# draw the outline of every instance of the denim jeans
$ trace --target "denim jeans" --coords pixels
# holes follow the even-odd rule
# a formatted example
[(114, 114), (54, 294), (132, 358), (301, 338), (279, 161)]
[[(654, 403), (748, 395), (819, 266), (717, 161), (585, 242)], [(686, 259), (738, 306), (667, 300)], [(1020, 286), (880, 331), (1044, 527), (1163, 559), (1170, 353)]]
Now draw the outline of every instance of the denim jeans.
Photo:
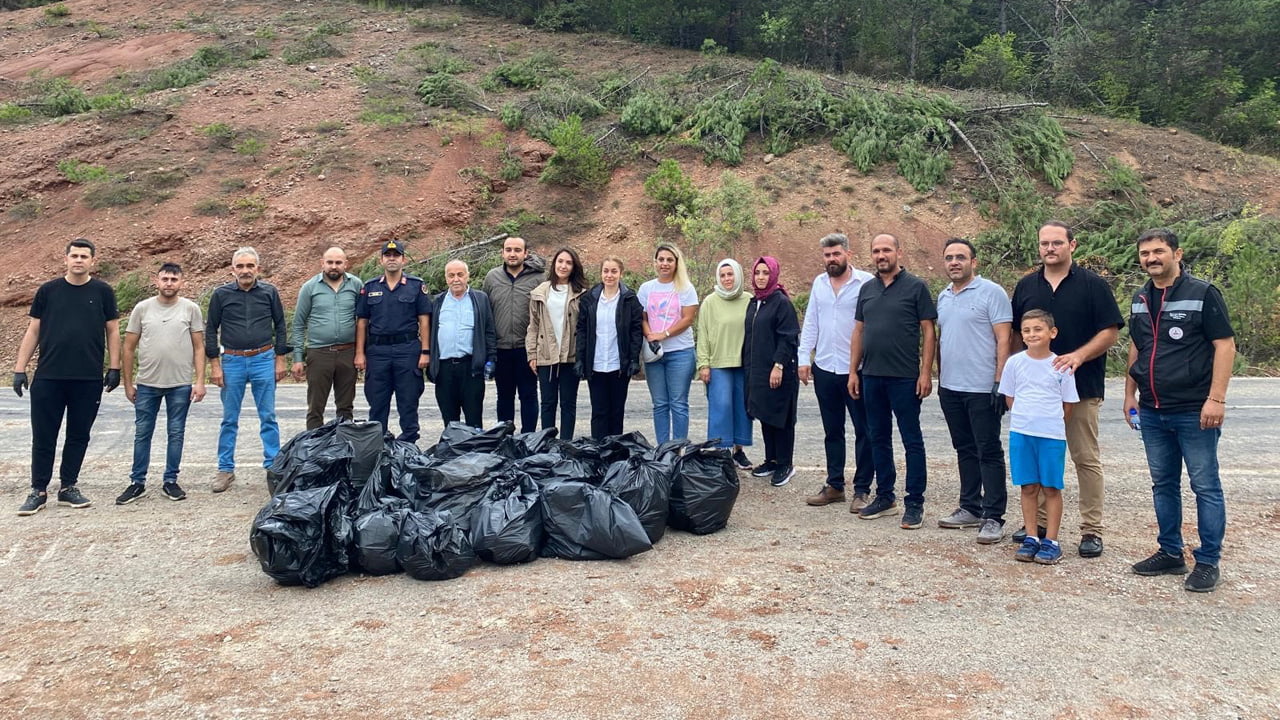
[(1181, 556), (1183, 549), (1182, 532), (1181, 475), (1184, 462), (1196, 502), (1200, 547), (1193, 552), (1196, 562), (1218, 566), (1226, 522), (1225, 502), (1219, 475), (1217, 448), (1221, 430), (1217, 428), (1201, 429), (1199, 411), (1164, 412), (1142, 408), (1140, 412), (1141, 432), (1153, 485), (1152, 489), (1155, 513), (1159, 529), (1158, 544), (1165, 553)]
[(867, 411), (868, 425), (876, 474), (876, 495), (895, 499), (896, 469), (893, 454), (892, 431), (891, 423), (895, 416), (905, 452), (906, 466), (906, 488), (905, 505), (909, 507), (923, 507), (927, 481), (925, 446), (920, 423), (921, 400), (916, 395), (916, 378), (906, 378), (866, 375), (862, 379), (862, 397)]
[(1003, 524), (1007, 501), (1005, 452), (1001, 442), (1001, 417), (992, 407), (991, 393), (960, 392), (941, 387), (938, 394), (940, 406), (947, 424), (953, 445), (956, 451), (960, 484), (959, 507), (980, 518), (997, 520)]
[(708, 403), (707, 434), (708, 439), (720, 439), (718, 447), (727, 448), (737, 445), (748, 446), (752, 445), (752, 430), (751, 421), (747, 414), (744, 391), (745, 379), (745, 371), (740, 367), (733, 368), (710, 368), (710, 382), (706, 385), (707, 405)]
[(263, 445), (263, 467), (269, 467), (280, 449), (279, 431), (275, 411), (275, 351), (268, 350), (260, 354), (248, 357), (223, 354), (221, 358), (221, 365), (224, 376), (224, 383), (220, 393), (223, 410), (218, 441), (218, 471), (234, 472), (235, 464), (235, 450), (241, 406), (244, 398), (246, 385), (250, 385), (260, 421), (260, 435)]
[(812, 368), (813, 383), (824, 431), (824, 446), (827, 469), (827, 484), (836, 490), (843, 491), (845, 487), (845, 473), (847, 453), (846, 430), (846, 417), (851, 421), (854, 433), (855, 467), (853, 481), (855, 493), (870, 494), (874, 471), (874, 464), (867, 425), (867, 418), (864, 400), (851, 398), (847, 390), (849, 375), (829, 372), (814, 364)]
[(665, 353), (659, 361), (644, 364), (646, 380), (652, 399), (656, 442), (660, 444), (672, 439), (688, 439), (689, 412), (688, 397), (694, 373), (696, 361), (694, 348)]
[(132, 469), (130, 479), (133, 484), (144, 485), (150, 462), (152, 440), (161, 401), (165, 402), (167, 440), (163, 480), (165, 484), (176, 483), (183, 451), (186, 420), (191, 403), (191, 384), (170, 388), (159, 388), (137, 384), (135, 402), (135, 432)]

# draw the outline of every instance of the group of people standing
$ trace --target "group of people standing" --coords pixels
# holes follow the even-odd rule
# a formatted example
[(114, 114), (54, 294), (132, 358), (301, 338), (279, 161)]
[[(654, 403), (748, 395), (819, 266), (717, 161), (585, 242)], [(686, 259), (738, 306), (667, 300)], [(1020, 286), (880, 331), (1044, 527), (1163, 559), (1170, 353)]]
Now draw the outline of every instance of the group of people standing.
[[(900, 239), (880, 233), (870, 243), (874, 275), (851, 265), (848, 237), (831, 233), (818, 242), (825, 271), (814, 278), (802, 325), (775, 258), (762, 255), (746, 270), (731, 258), (716, 264), (714, 291), (700, 301), (678, 247), (660, 243), (654, 254), (655, 278), (628, 289), (621, 259), (605, 257), (593, 287), (575, 250), (558, 248), (544, 267), (522, 238), (505, 238), (501, 261), (475, 290), (465, 261), (447, 262), (444, 291), (434, 295), (423, 280), (407, 274), (404, 245), (392, 239), (379, 248), (382, 275), (364, 282), (347, 271), (346, 253), (335, 247), (324, 252), (320, 272), (302, 285), (290, 328), (277, 289), (259, 278), (259, 254), (247, 246), (232, 253), (232, 281), (214, 289), (206, 317), (185, 297), (182, 267), (166, 262), (156, 273), (157, 294), (133, 308), (121, 347), (114, 293), (91, 274), (96, 251), (90, 240), (75, 239), (66, 247), (66, 274), (37, 290), (15, 367), (13, 390), (32, 394), (32, 491), (18, 513), (30, 516), (45, 507), (62, 416), (68, 422), (57, 502), (77, 509), (91, 505), (76, 485), (102, 392), (123, 383), (137, 415), (130, 485), (115, 501), (124, 505), (143, 497), (156, 416), (165, 402), (168, 439), (162, 492), (173, 501), (187, 497), (177, 481), (188, 409), (205, 397), (206, 366), (223, 404), (213, 491), (222, 493), (235, 482), (235, 446), (244, 391), (251, 388), (259, 416), (264, 468), (269, 468), (281, 446), (273, 396), (292, 352), (294, 378), (308, 381), (307, 429), (321, 426), (331, 391), (340, 417), (353, 418), (356, 377), (364, 370), (369, 417), (390, 432), (390, 403), (395, 398), (401, 441), (419, 439), (418, 400), (431, 379), (442, 420), (480, 426), (486, 380), (496, 381), (498, 421), (518, 422), (521, 433), (556, 426), (563, 437), (574, 437), (579, 383), (589, 384), (592, 437), (622, 434), (629, 381), (643, 370), (652, 401), (656, 441), (689, 437), (689, 390), (696, 375), (707, 387), (707, 438), (730, 450), (737, 466), (780, 487), (793, 477), (799, 387), (813, 384), (824, 432), (826, 482), (806, 502), (813, 507), (844, 503), (852, 480), (851, 512), (866, 520), (900, 515), (903, 529), (921, 528), (928, 474), (919, 412), (938, 372), (940, 403), (957, 456), (960, 502), (937, 523), (942, 528), (977, 528), (977, 542), (991, 545), (1005, 538), (1006, 476), (1019, 488), (1024, 527), (1013, 535), (1019, 560), (1057, 563), (1065, 454), (1072, 457), (1080, 487), (1081, 557), (1101, 556), (1103, 479), (1097, 444), (1106, 355), (1124, 322), (1107, 282), (1071, 260), (1077, 245), (1069, 225), (1050, 221), (1037, 232), (1041, 266), (1018, 282), (1013, 294), (977, 274), (978, 254), (970, 241), (951, 238), (942, 249), (949, 284), (934, 300), (925, 282), (902, 267)], [(1186, 589), (1206, 592), (1216, 587), (1225, 515), (1216, 451), (1234, 353), (1231, 325), (1218, 289), (1186, 273), (1176, 235), (1160, 228), (1138, 238), (1139, 261), (1151, 280), (1134, 296), (1124, 412), (1144, 439), (1153, 482), (1160, 550), (1132, 568), (1143, 575), (1184, 573), (1179, 486), (1184, 461), (1197, 499), (1201, 543)], [(898, 503), (892, 429), (896, 423), (905, 454), (904, 494)], [(754, 421), (760, 422), (765, 456), (754, 468), (746, 455)], [(1001, 440), (1002, 416), (1011, 409), (1008, 464)], [(848, 475), (846, 428), (854, 435), (853, 475)], [(40, 359), (34, 383), (25, 374), (38, 346)]]

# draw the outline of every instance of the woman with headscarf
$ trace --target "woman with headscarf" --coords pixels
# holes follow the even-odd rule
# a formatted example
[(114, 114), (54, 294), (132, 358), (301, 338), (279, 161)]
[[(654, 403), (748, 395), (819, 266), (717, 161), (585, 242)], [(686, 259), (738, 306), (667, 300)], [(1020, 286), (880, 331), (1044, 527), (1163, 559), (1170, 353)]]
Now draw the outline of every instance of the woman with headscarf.
[(770, 477), (773, 487), (784, 486), (794, 474), (794, 453), (799, 383), (797, 363), (797, 351), (800, 327), (789, 295), (779, 281), (780, 269), (776, 258), (764, 255), (752, 265), (752, 285), (754, 292), (745, 317), (742, 363), (746, 377), (746, 399), (748, 415), (761, 423), (766, 460), (751, 472), (755, 477)]
[(751, 296), (743, 293), (744, 278), (740, 264), (732, 259), (723, 259), (717, 266), (714, 292), (705, 296), (697, 316), (696, 333), (696, 350), (699, 378), (706, 386), (708, 406), (707, 438), (720, 440), (718, 447), (727, 448), (732, 446), (734, 463), (741, 469), (750, 469), (751, 465), (742, 448), (752, 444), (751, 420), (747, 415), (744, 391), (745, 376), (742, 367), (742, 353), (745, 330), (744, 322)]

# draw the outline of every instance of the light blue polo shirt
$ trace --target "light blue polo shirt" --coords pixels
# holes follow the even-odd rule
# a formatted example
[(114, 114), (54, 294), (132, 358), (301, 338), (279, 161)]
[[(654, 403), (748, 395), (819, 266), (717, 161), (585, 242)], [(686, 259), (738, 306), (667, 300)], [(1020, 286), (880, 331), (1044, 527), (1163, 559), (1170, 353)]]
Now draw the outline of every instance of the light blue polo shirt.
[(951, 285), (942, 290), (937, 301), (938, 320), (940, 331), (940, 386), (952, 391), (990, 393), (995, 380), (996, 364), (996, 343), (993, 326), (999, 323), (1012, 323), (1011, 303), (1007, 293), (1000, 285), (976, 275), (959, 293), (954, 292)]

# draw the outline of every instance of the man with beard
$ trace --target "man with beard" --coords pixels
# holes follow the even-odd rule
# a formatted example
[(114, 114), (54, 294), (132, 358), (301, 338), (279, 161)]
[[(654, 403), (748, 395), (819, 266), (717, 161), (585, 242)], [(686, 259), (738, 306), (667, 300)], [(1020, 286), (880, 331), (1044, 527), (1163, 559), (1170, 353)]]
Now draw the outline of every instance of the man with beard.
[(306, 378), (308, 407), (305, 425), (309, 431), (324, 424), (324, 414), (331, 388), (335, 398), (336, 416), (352, 420), (357, 376), (355, 365), (355, 309), (363, 284), (359, 277), (346, 271), (348, 261), (345, 252), (337, 247), (331, 247), (323, 254), (321, 272), (304, 283), (300, 289), (293, 319), (290, 341), (294, 355), (292, 371), (295, 380)]
[(855, 449), (854, 494), (849, 510), (855, 514), (868, 503), (874, 471), (863, 401), (848, 394), (850, 340), (854, 326), (858, 299), (862, 286), (874, 279), (870, 273), (852, 267), (848, 261), (849, 242), (847, 236), (834, 232), (823, 237), (819, 242), (826, 272), (814, 278), (799, 342), (798, 355), (799, 380), (807, 385), (812, 381), (824, 429), (824, 445), (827, 473), (826, 482), (816, 494), (805, 499), (808, 505), (817, 506), (843, 502), (845, 498), (846, 415), (853, 424)]
[(526, 335), (530, 320), (529, 314), (530, 292), (542, 282), (543, 263), (537, 256), (528, 254), (525, 238), (509, 237), (504, 240), (501, 253), (503, 264), (486, 272), (481, 289), (489, 296), (494, 316), (497, 341), (497, 351), (494, 374), (497, 397), (497, 421), (502, 422), (514, 421), (516, 396), (519, 395), (520, 413), (519, 431), (525, 433), (535, 431), (539, 415), (538, 378), (529, 368), (526, 344)]
[(1002, 539), (1007, 496), (1004, 450), (1001, 441), (1001, 419), (1008, 407), (999, 390), (999, 380), (1009, 354), (1012, 310), (1007, 293), (999, 285), (976, 274), (978, 262), (975, 247), (967, 240), (952, 238), (944, 244), (944, 268), (951, 283), (940, 292), (937, 303), (939, 333), (939, 400), (957, 455), (960, 480), (959, 508), (937, 522), (940, 528), (978, 528), (977, 543), (994, 544)]
[[(127, 399), (135, 405), (135, 436), (130, 485), (116, 500), (117, 505), (129, 504), (146, 495), (145, 483), (150, 460), (152, 440), (161, 401), (165, 403), (167, 440), (163, 478), (163, 495), (173, 501), (185, 500), (186, 494), (177, 482), (183, 450), (187, 416), (191, 403), (201, 401), (206, 395), (205, 382), (204, 323), (199, 306), (191, 300), (180, 296), (184, 281), (181, 267), (175, 263), (164, 263), (155, 275), (159, 294), (138, 303), (132, 310), (126, 330), (122, 378)], [(135, 387), (133, 369), (136, 356), (138, 368)]]
[(932, 392), (932, 371), (936, 344), (935, 321), (937, 314), (927, 284), (898, 264), (901, 253), (899, 240), (891, 234), (876, 235), (871, 243), (877, 278), (861, 286), (851, 341), (848, 394), (865, 402), (877, 484), (875, 498), (858, 513), (861, 519), (871, 519), (899, 514), (894, 488), (896, 475), (892, 441), (892, 420), (896, 418), (906, 458), (905, 509), (900, 526), (904, 529), (919, 529), (922, 525), (927, 476), (925, 448), (920, 422), (921, 401)]

